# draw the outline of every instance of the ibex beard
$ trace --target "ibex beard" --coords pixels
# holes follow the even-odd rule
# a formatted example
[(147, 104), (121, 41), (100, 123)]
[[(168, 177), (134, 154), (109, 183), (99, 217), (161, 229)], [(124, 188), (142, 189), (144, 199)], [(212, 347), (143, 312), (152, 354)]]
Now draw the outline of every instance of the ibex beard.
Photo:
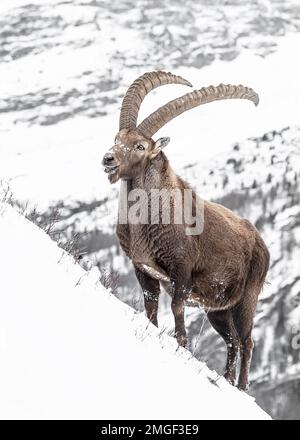
[(185, 304), (203, 307), (211, 324), (224, 340), (227, 346), (227, 360), (224, 377), (232, 384), (236, 383), (237, 359), (240, 355), (240, 369), (237, 385), (242, 391), (247, 389), (253, 343), (251, 335), (258, 296), (264, 284), (269, 265), (269, 252), (258, 232), (252, 224), (221, 205), (202, 200), (189, 185), (174, 172), (163, 150), (170, 140), (167, 136), (154, 141), (153, 136), (159, 129), (172, 119), (191, 108), (210, 102), (223, 99), (247, 99), (258, 105), (258, 95), (250, 88), (242, 86), (223, 85), (206, 87), (189, 93), (162, 106), (137, 126), (137, 119), (140, 106), (146, 94), (155, 88), (167, 84), (179, 84), (191, 86), (189, 82), (179, 76), (164, 72), (149, 72), (134, 81), (128, 90), (123, 100), (120, 117), (120, 127), (113, 146), (103, 158), (103, 163), (111, 184), (121, 179), (117, 233), (122, 249), (132, 261), (137, 278), (142, 288), (147, 316), (152, 323), (157, 326), (158, 302), (161, 286), (170, 294), (172, 311), (175, 323), (175, 335), (179, 344), (183, 346), (188, 345), (184, 317)]

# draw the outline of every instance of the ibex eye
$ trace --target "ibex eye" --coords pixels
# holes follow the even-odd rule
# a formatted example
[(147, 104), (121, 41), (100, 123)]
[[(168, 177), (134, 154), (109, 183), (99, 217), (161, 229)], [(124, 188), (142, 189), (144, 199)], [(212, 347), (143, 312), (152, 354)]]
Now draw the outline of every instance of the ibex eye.
[(137, 149), (141, 151), (145, 150), (145, 146), (141, 144), (137, 144), (136, 147)]

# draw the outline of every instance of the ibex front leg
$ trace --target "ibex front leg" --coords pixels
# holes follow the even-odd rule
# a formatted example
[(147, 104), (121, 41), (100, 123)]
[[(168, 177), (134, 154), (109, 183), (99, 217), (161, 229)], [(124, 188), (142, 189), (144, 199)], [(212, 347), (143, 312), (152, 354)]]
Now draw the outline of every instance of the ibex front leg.
[(174, 317), (175, 323), (175, 334), (177, 341), (180, 346), (186, 347), (187, 343), (187, 339), (184, 316), (186, 295), (190, 292), (191, 288), (191, 284), (190, 275), (188, 271), (184, 268), (180, 267), (176, 267), (171, 277), (171, 289), (172, 301), (171, 306)]
[(143, 291), (144, 297), (144, 303), (147, 316), (150, 321), (156, 326), (158, 326), (157, 316), (159, 299), (160, 289), (159, 281), (152, 278), (146, 274), (136, 267), (135, 269), (136, 275), (141, 286)]

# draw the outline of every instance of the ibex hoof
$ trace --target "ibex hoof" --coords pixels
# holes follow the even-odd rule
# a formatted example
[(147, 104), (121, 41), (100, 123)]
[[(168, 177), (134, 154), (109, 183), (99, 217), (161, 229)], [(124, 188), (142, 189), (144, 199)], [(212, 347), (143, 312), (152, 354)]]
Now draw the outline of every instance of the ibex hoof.
[(227, 372), (225, 372), (224, 377), (231, 385), (235, 386), (235, 381), (236, 383), (235, 377), (231, 374)]
[(187, 345), (187, 341), (188, 343), (187, 337), (184, 335), (176, 335), (177, 343), (178, 341), (179, 346), (181, 346), (185, 348)]
[(240, 391), (244, 391), (245, 392), (249, 391), (249, 383), (244, 384), (240, 384), (240, 382), (237, 387)]

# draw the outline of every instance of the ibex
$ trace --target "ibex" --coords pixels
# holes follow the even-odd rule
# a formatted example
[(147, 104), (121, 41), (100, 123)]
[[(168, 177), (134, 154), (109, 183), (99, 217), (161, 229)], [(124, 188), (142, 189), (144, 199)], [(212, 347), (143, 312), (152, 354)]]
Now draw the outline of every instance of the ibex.
[[(224, 376), (231, 384), (235, 384), (237, 357), (240, 353), (240, 368), (238, 386), (242, 391), (248, 389), (248, 378), (253, 346), (251, 334), (258, 296), (264, 283), (269, 264), (269, 254), (265, 244), (254, 226), (225, 207), (206, 200), (203, 204), (203, 229), (199, 235), (187, 235), (187, 222), (165, 224), (161, 221), (162, 213), (160, 206), (159, 221), (140, 224), (118, 222), (117, 233), (122, 248), (133, 263), (136, 275), (144, 294), (144, 303), (147, 316), (152, 323), (157, 326), (158, 302), (161, 284), (171, 295), (171, 307), (175, 322), (175, 333), (178, 343), (186, 347), (187, 341), (184, 317), (185, 304), (196, 304), (204, 308), (211, 324), (224, 340), (227, 346), (227, 362)], [(258, 96), (250, 87), (226, 85), (205, 87), (175, 99), (159, 108), (137, 126), (137, 118), (142, 101), (151, 90), (166, 84), (192, 85), (180, 76), (158, 71), (147, 73), (135, 80), (126, 93), (121, 108), (119, 130), (116, 136), (114, 145), (103, 158), (103, 165), (111, 183), (120, 180), (127, 187), (126, 202), (129, 209), (131, 205), (129, 194), (132, 189), (142, 189), (149, 197), (148, 207), (151, 207), (152, 189), (178, 190), (182, 193), (188, 188), (192, 193), (193, 209), (198, 198), (186, 182), (176, 175), (162, 149), (169, 143), (169, 138), (164, 137), (154, 141), (152, 136), (168, 122), (182, 113), (197, 106), (217, 100), (230, 99), (247, 99), (258, 105)]]

